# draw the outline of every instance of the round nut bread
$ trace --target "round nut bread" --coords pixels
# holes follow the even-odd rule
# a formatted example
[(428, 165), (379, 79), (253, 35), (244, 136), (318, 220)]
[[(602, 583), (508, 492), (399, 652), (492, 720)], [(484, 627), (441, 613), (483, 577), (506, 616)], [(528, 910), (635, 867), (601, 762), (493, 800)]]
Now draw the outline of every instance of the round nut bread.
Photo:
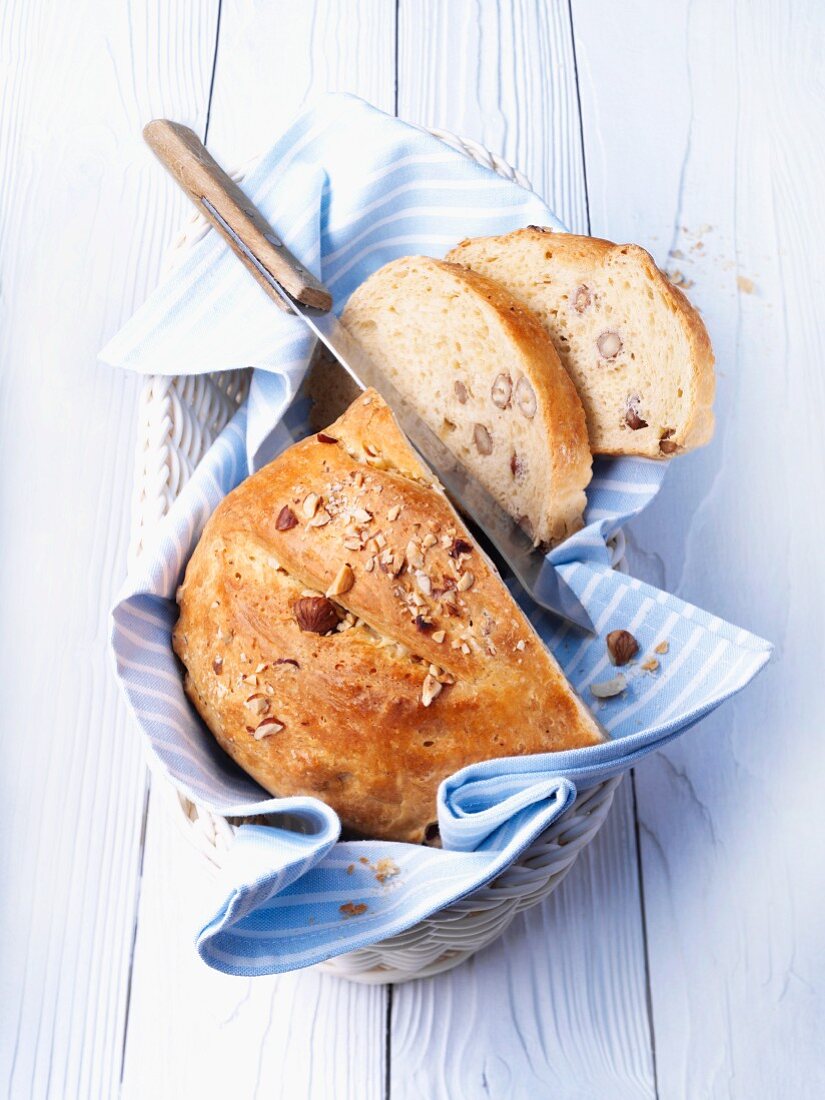
[(702, 318), (679, 289), (672, 285), (643, 248), (531, 226), (502, 236), (464, 240), (448, 253), (448, 258), (496, 281), (527, 305), (539, 317), (577, 389), (585, 410), (592, 453), (663, 458), (708, 443), (713, 431), (714, 358)]
[(381, 267), (351, 295), (341, 320), (437, 435), (513, 517), (522, 522), (538, 544), (556, 543), (581, 527), (592, 463), (582, 405), (547, 335), (530, 311), (499, 285), (460, 267), (430, 257), (402, 257)]
[(457, 769), (483, 759), (566, 749), (601, 742), (603, 734), (428, 471), (422, 467), (379, 395), (369, 390), (330, 428), (297, 444), (241, 484), (215, 509), (191, 558), (178, 597), (180, 612), (172, 643), (184, 666), (187, 694), (224, 750), (272, 795), (316, 795), (338, 812), (345, 827), (360, 836), (417, 842), (434, 837), (438, 784)]

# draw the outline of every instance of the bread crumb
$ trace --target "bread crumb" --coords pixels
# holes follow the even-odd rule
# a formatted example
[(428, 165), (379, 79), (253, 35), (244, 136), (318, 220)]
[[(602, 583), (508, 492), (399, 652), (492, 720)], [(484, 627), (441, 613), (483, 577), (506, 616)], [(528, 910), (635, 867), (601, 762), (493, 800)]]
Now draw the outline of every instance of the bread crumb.
[(664, 654), (668, 653), (669, 649), (669, 643), (666, 641), (662, 641), (654, 648), (654, 652), (658, 654)]
[(361, 915), (367, 911), (368, 907), (365, 903), (359, 903), (347, 902), (339, 907), (339, 910), (345, 918)]
[(671, 284), (683, 289), (688, 289), (694, 286), (694, 282), (686, 277), (681, 271), (677, 269), (667, 270), (666, 274)]
[(346, 873), (349, 875), (353, 874), (355, 870), (355, 865), (351, 863), (346, 869)]
[(376, 879), (380, 884), (400, 874), (400, 868), (394, 860), (388, 857), (383, 857), (377, 861), (373, 870)]
[(659, 668), (659, 660), (652, 658), (642, 663), (640, 667), (644, 670), (651, 673), (656, 672)]
[(736, 280), (738, 289), (744, 293), (749, 294), (753, 294), (756, 288), (756, 285), (753, 280), (746, 276), (738, 274)]

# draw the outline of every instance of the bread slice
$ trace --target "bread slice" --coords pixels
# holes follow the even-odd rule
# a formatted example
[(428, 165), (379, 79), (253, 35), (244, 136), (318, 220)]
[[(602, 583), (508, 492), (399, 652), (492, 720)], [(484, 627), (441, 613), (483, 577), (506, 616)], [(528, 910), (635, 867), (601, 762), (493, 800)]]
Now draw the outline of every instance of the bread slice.
[(581, 526), (591, 462), (582, 405), (548, 338), (532, 314), (499, 285), (458, 266), (426, 257), (406, 257), (383, 266), (352, 294), (341, 320), (429, 425), (510, 514), (522, 521), (537, 543), (558, 542)]
[(593, 454), (663, 457), (708, 443), (713, 431), (714, 361), (709, 339), (700, 316), (680, 290), (672, 285), (644, 249), (532, 226), (502, 236), (464, 240), (447, 254), (449, 259), (497, 281), (537, 313), (579, 393), (585, 409)]
[(433, 837), (438, 783), (459, 769), (480, 760), (561, 750), (600, 743), (605, 736), (436, 483), (411, 449), (387, 406), (374, 391), (365, 391), (337, 423), (295, 445), (237, 487), (216, 508), (190, 560), (178, 597), (181, 613), (173, 635), (174, 648), (186, 668), (186, 692), (225, 752), (272, 794), (318, 796), (337, 811), (346, 827), (364, 836), (417, 842)]

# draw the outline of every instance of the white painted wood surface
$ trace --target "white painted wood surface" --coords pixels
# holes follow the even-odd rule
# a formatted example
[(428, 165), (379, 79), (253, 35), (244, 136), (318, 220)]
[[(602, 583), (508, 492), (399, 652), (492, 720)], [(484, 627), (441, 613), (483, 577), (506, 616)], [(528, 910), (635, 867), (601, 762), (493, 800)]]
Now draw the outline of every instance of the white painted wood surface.
[[(666, 13), (652, 0), (617, 6), (601, 0), (346, 0), (116, 4), (84, 0), (68, 7), (9, 0), (0, 9), (0, 473), (0, 694), (5, 732), (0, 744), (0, 1094), (30, 1097), (361, 1097), (815, 1097), (824, 1093), (825, 879), (818, 837), (825, 824), (819, 671), (823, 588), (807, 582), (822, 542), (823, 446), (818, 413), (824, 399), (816, 311), (823, 287), (823, 8), (814, 2), (675, 0)], [(400, 116), (474, 137), (524, 170), (571, 227), (640, 242), (687, 279), (715, 340), (720, 370), (717, 441), (674, 467), (664, 494), (633, 527), (634, 570), (778, 642), (777, 660), (745, 696), (638, 769), (635, 789), (625, 782), (608, 825), (553, 898), (517, 920), (500, 942), (454, 973), (385, 991), (307, 973), (249, 981), (217, 975), (197, 961), (190, 937), (209, 905), (211, 880), (175, 827), (161, 791), (152, 791), (143, 837), (145, 779), (136, 739), (118, 702), (106, 652), (106, 616), (125, 563), (136, 383), (94, 365), (96, 349), (149, 290), (185, 205), (141, 147), (140, 124), (162, 112), (192, 124), (227, 165), (255, 155), (309, 97), (328, 89), (355, 91)]]
[[(205, 968), (194, 952), (192, 937), (209, 911), (210, 876), (173, 824), (158, 793), (153, 791), (145, 855), (124, 1078), (124, 1095), (136, 1099), (194, 1094), (204, 1097), (277, 1097), (286, 1100), (348, 1097), (380, 1100), (385, 1085), (387, 990), (346, 984), (316, 972), (250, 980), (228, 978)], [(336, 0), (297, 5), (288, 0), (263, 5), (224, 0), (208, 136), (209, 146), (225, 165), (242, 165), (259, 154), (283, 130), (308, 97), (341, 87), (357, 93), (392, 113), (394, 103), (395, 5), (371, 0), (347, 5), (346, 18)]]
[(638, 796), (659, 1088), (662, 1096), (813, 1097), (825, 1095), (823, 992), (825, 988), (825, 868), (819, 836), (825, 822), (825, 804), (818, 789), (825, 768), (820, 635), (825, 599), (818, 566), (825, 529), (822, 510), (825, 451), (820, 421), (825, 396), (817, 319), (825, 283), (825, 212), (822, 205), (825, 11), (821, 5), (695, 1), (670, 5), (669, 19), (637, 18), (628, 23), (613, 5), (575, 5), (575, 19), (593, 232), (637, 239), (696, 284), (689, 291), (703, 311), (719, 359), (718, 430), (712, 446), (675, 467), (661, 498), (635, 526), (637, 543), (645, 548), (636, 571), (647, 567), (671, 589), (775, 641), (777, 657), (747, 694), (638, 769)]
[(0, 405), (2, 528), (0, 559), (0, 786), (0, 1094), (15, 1098), (111, 1096), (117, 1092), (124, 1033), (145, 782), (140, 752), (116, 689), (106, 648), (107, 614), (121, 577), (126, 549), (137, 385), (94, 365), (100, 342), (139, 304), (156, 278), (163, 241), (183, 215), (185, 203), (168, 188), (140, 146), (140, 122), (162, 107), (197, 121), (205, 117), (218, 5), (159, 2), (137, 8), (79, 0), (73, 4), (7, 3), (0, 5)]

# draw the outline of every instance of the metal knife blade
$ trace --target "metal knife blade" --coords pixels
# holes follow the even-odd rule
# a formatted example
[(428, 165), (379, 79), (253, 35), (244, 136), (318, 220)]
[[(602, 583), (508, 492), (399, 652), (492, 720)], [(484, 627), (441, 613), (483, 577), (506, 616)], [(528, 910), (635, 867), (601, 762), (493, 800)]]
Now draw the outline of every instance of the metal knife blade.
[(361, 389), (374, 388), (390, 406), (401, 428), (454, 501), (484, 533), (519, 582), (537, 603), (580, 628), (594, 634), (595, 629), (589, 615), (574, 592), (520, 527), (478, 480), (472, 476), (410, 404), (407, 399), (377, 366), (334, 314), (300, 303), (290, 296), (209, 201), (205, 196), (200, 200), (222, 230), (289, 309), (304, 322)]
[(146, 142), (193, 202), (204, 212), (230, 249), (277, 305), (298, 315), (360, 387), (372, 386), (389, 403), (400, 425), (455, 502), (487, 536), (486, 542), (511, 570), (528, 594), (539, 604), (586, 630), (593, 630), (592, 622), (575, 594), (492, 495), (472, 477), (331, 313), (333, 302), (328, 290), (288, 249), (267, 220), (214, 159), (191, 129), (167, 119), (154, 119), (143, 128)]

